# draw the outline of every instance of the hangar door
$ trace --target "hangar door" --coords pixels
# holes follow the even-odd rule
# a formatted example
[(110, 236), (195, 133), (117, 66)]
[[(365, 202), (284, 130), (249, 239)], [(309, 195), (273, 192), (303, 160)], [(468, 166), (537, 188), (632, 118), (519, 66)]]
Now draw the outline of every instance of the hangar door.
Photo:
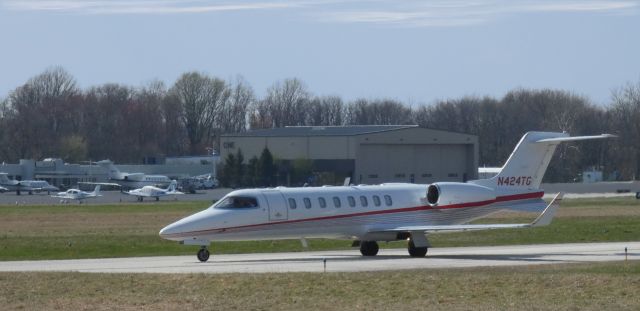
[(402, 145), (380, 144), (362, 144), (359, 149), (356, 162), (356, 180), (360, 183), (373, 184), (385, 182), (404, 182), (427, 183), (438, 181), (463, 181), (467, 168), (468, 159), (467, 146), (462, 144), (442, 145)]

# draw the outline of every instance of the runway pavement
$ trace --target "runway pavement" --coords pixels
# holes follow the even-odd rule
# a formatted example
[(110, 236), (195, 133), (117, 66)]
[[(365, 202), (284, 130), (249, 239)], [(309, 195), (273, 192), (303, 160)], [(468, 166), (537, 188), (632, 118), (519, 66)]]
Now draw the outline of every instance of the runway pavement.
[(324, 272), (343, 272), (412, 269), (431, 269), (473, 267), (518, 266), (529, 265), (596, 262), (607, 261), (625, 261), (625, 246), (628, 251), (628, 260), (640, 260), (640, 242), (617, 242), (611, 243), (559, 244), (481, 247), (431, 248), (426, 258), (410, 258), (405, 249), (381, 249), (377, 257), (361, 257), (358, 250), (288, 253), (216, 255), (214, 250), (210, 260), (205, 263), (198, 262), (195, 255), (189, 256), (146, 257), (132, 258), (65, 260), (27, 261), (0, 262), (0, 271), (70, 271), (100, 273), (271, 273), (294, 272)]

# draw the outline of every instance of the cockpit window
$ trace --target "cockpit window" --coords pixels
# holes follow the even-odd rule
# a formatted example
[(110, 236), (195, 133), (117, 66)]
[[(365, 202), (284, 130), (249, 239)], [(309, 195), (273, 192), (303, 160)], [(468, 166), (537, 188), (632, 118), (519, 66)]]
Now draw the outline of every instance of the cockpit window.
[(230, 196), (232, 197), (227, 197), (215, 204), (214, 208), (247, 208), (258, 207), (258, 203), (256, 198), (252, 197), (248, 197)]

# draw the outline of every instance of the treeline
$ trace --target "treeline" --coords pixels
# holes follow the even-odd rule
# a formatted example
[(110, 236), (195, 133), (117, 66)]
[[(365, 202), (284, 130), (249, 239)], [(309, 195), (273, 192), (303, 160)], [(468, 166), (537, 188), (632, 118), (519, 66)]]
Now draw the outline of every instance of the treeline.
[(467, 97), (439, 101), (433, 104), (410, 107), (396, 100), (382, 99), (362, 99), (346, 102), (337, 96), (319, 96), (312, 94), (303, 82), (297, 79), (289, 79), (273, 84), (262, 98), (258, 98), (249, 84), (241, 79), (229, 81), (198, 72), (183, 73), (170, 87), (158, 81), (139, 87), (116, 84), (107, 84), (80, 89), (74, 77), (61, 68), (51, 68), (32, 78), (0, 100), (0, 159), (11, 163), (21, 158), (59, 157), (70, 163), (108, 158), (121, 163), (138, 163), (146, 156), (205, 154), (208, 147), (215, 147), (220, 134), (238, 132), (254, 129), (299, 125), (328, 126), (334, 125), (417, 124), (423, 127), (475, 134), (480, 137), (480, 165), (499, 166), (507, 157), (523, 133), (530, 130), (567, 131), (573, 135), (608, 133), (619, 135), (618, 139), (597, 143), (562, 145), (556, 154), (563, 161), (554, 161), (546, 177), (547, 181), (568, 181), (577, 178), (580, 171), (589, 166), (597, 166), (613, 179), (630, 179), (640, 175), (640, 83), (626, 85), (613, 92), (611, 102), (603, 107), (592, 104), (588, 98), (560, 90), (513, 90), (500, 99), (489, 97)]

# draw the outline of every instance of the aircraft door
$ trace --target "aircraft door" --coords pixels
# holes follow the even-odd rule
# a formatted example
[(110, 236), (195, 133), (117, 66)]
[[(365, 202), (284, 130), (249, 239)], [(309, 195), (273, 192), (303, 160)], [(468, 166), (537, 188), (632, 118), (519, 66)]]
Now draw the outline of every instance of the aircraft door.
[(269, 221), (279, 221), (288, 219), (288, 210), (285, 199), (281, 192), (276, 190), (270, 190), (268, 191), (264, 191), (262, 192), (267, 202), (269, 211)]

